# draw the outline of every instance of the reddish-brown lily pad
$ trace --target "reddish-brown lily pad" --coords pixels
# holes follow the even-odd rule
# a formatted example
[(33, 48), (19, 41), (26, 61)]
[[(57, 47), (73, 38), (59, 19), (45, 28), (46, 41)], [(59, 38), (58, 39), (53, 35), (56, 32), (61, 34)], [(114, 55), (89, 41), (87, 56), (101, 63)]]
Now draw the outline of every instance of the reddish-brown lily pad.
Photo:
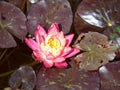
[(84, 30), (89, 28), (89, 30), (101, 31), (100, 27), (101, 28), (104, 28), (113, 26), (120, 25), (120, 10), (119, 5), (120, 7), (120, 1), (118, 0), (91, 0), (93, 1), (89, 0), (83, 0), (79, 5), (76, 12), (75, 19), (75, 27), (77, 32), (80, 33), (82, 29)]
[(101, 86), (100, 90), (120, 90), (120, 61), (115, 61), (117, 62), (114, 62), (107, 64), (99, 69), (100, 76), (101, 80)]
[(71, 27), (73, 17), (70, 5), (68, 1), (66, 0), (41, 0), (35, 4), (31, 5), (30, 10), (29, 8), (27, 19), (28, 19), (27, 26), (30, 33), (32, 34), (34, 33), (34, 29), (35, 31), (38, 24), (39, 24), (46, 28), (47, 30), (53, 22), (58, 22), (56, 23), (60, 24), (62, 30), (65, 34), (69, 32)]
[(12, 4), (8, 3), (4, 1), (0, 1), (0, 48), (6, 48), (15, 47), (16, 45), (16, 43), (13, 37), (14, 36), (22, 40), (23, 40), (23, 39), (25, 36), (27, 32), (26, 25), (26, 18), (22, 11), (18, 8)]
[(66, 69), (61, 69), (55, 68), (47, 69), (43, 67), (40, 70), (37, 76), (37, 79), (36, 90), (98, 90), (99, 88), (99, 77), (97, 72), (90, 72), (80, 71), (77, 66), (74, 62), (72, 62), (71, 67)]

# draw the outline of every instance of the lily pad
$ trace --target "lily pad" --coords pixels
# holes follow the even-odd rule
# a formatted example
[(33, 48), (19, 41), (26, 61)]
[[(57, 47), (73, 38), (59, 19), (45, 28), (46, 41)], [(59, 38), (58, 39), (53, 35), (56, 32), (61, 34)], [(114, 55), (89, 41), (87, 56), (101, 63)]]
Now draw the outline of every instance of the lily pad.
[[(103, 27), (104, 28), (119, 25), (120, 25), (120, 10), (119, 5), (120, 7), (120, 1), (118, 0), (91, 0), (93, 1), (89, 0), (83, 0), (79, 5), (76, 12), (76, 16), (75, 23), (76, 31), (80, 33), (81, 30), (87, 28), (85, 27), (90, 27), (92, 29), (96, 31), (101, 31)], [(82, 23), (83, 27), (81, 28), (80, 28)], [(77, 23), (78, 22), (80, 23)]]
[(60, 24), (62, 30), (65, 34), (68, 33), (69, 33), (71, 26), (73, 17), (71, 7), (68, 1), (66, 0), (41, 0), (35, 4), (32, 4), (28, 12), (27, 20), (28, 19), (27, 25), (29, 32), (29, 33), (34, 34), (34, 29), (35, 31), (38, 24), (39, 24), (46, 28), (47, 30), (53, 22), (58, 22), (56, 23)]
[(12, 74), (9, 80), (9, 84), (11, 88), (15, 90), (19, 88), (22, 90), (33, 90), (34, 87), (36, 82), (36, 75), (33, 69), (32, 68), (32, 67), (27, 66), (23, 66), (21, 67)]
[(99, 77), (97, 72), (91, 72), (79, 71), (78, 66), (72, 61), (71, 67), (66, 69), (61, 69), (55, 68), (47, 69), (43, 67), (40, 70), (37, 76), (37, 79), (36, 90), (98, 90), (99, 88)]
[[(79, 66), (81, 69), (90, 70), (96, 70), (101, 66), (109, 62), (109, 61), (114, 59), (116, 55), (115, 52), (117, 51), (118, 47), (119, 46), (115, 43), (112, 43), (114, 42), (108, 40), (108, 37), (103, 34), (96, 32), (90, 32), (83, 34), (80, 39), (80, 35), (76, 42), (75, 47), (79, 48), (84, 51), (83, 52), (83, 53), (80, 54), (75, 58), (78, 63), (80, 63)], [(79, 41), (81, 42), (78, 42)]]
[(117, 62), (114, 62), (107, 64), (106, 65), (101, 67), (99, 70), (101, 81), (101, 86), (100, 90), (120, 90), (120, 76), (119, 78), (120, 74), (120, 61), (115, 61)]
[(18, 8), (12, 4), (8, 3), (4, 1), (0, 1), (0, 48), (6, 48), (15, 47), (17, 45), (13, 37), (14, 36), (18, 38), (19, 39), (23, 40), (23, 39), (27, 33), (26, 24), (26, 18), (22, 11)]

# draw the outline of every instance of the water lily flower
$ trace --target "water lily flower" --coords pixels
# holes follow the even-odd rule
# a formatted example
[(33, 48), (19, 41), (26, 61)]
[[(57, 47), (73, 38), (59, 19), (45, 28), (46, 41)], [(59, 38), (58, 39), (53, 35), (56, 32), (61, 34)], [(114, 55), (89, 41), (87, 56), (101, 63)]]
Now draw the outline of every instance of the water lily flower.
[(74, 48), (72, 48), (69, 46), (72, 41), (72, 40), (74, 36), (74, 34), (72, 34), (64, 36), (63, 32), (61, 31), (59, 31), (59, 27), (57, 23), (53, 23), (49, 29), (47, 34), (46, 32), (42, 26), (38, 25), (37, 30), (35, 30), (34, 37), (35, 35), (35, 40), (34, 40), (31, 38), (25, 38), (25, 41), (28, 46), (33, 50), (33, 54), (32, 54), (35, 60), (40, 62), (44, 62), (42, 63), (44, 64), (46, 68), (51, 68), (49, 67), (55, 66), (59, 68), (62, 68), (67, 67), (68, 63), (67, 65), (66, 58), (67, 58), (71, 57), (78, 53), (81, 50)]

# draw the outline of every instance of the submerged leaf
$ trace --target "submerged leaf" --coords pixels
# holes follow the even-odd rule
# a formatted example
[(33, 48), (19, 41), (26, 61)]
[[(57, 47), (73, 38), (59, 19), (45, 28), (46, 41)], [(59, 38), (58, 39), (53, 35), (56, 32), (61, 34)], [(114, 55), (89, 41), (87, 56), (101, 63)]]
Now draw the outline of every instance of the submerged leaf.
[[(98, 68), (99, 67), (109, 62), (109, 60), (113, 60), (114, 59), (116, 55), (115, 52), (118, 48), (118, 45), (117, 44), (112, 42), (113, 41), (108, 41), (108, 40), (107, 36), (104, 35), (97, 32), (87, 32), (89, 33), (85, 33), (82, 37), (81, 39), (79, 35), (79, 37), (76, 42), (75, 47), (77, 47), (83, 50), (84, 52), (77, 56), (76, 57), (76, 61), (81, 63), (79, 64), (81, 65), (79, 65), (81, 69), (90, 70), (97, 70)], [(80, 41), (80, 43), (77, 42)]]
[(70, 68), (65, 69), (61, 69), (55, 68), (47, 69), (43, 67), (40, 70), (37, 76), (37, 79), (36, 90), (98, 90), (99, 88), (99, 77), (97, 72), (91, 72), (79, 71), (79, 69), (78, 69), (76, 64), (72, 61), (71, 66)]
[(18, 88), (20, 88), (22, 90), (33, 90), (34, 87), (36, 82), (36, 75), (34, 71), (31, 67), (27, 66), (23, 66), (21, 67), (12, 74), (9, 80), (9, 84), (12, 89), (15, 90)]
[(73, 17), (70, 5), (68, 1), (66, 0), (41, 0), (35, 4), (31, 5), (29, 12), (28, 10), (28, 14), (27, 18), (28, 20), (27, 24), (29, 32), (32, 34), (35, 32), (33, 31), (37, 29), (36, 28), (38, 25), (39, 24), (43, 26), (48, 29), (52, 23), (56, 22), (60, 24), (63, 27), (61, 27), (63, 32), (66, 34), (67, 33), (69, 33), (71, 26)]
[(22, 11), (18, 8), (16, 7), (12, 4), (8, 3), (4, 1), (0, 1), (0, 48), (6, 48), (15, 47), (16, 45), (16, 43), (12, 36), (13, 35), (22, 40), (23, 40), (23, 39), (25, 36), (27, 32), (26, 27), (26, 23), (25, 25), (26, 21), (26, 18)]

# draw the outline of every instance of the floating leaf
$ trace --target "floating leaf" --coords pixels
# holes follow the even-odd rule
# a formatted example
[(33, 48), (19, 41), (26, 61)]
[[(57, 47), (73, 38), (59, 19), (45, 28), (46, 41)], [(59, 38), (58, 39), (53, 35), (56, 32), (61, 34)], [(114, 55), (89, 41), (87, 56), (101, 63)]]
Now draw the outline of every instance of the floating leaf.
[(31, 5), (30, 10), (28, 12), (28, 17), (27, 15), (28, 20), (27, 24), (29, 32), (32, 34), (34, 33), (34, 29), (35, 31), (38, 24), (39, 24), (43, 26), (48, 29), (53, 22), (55, 22), (59, 23), (62, 27), (61, 27), (63, 31), (65, 34), (69, 32), (71, 27), (73, 17), (70, 5), (68, 1), (66, 0), (41, 0), (35, 4)]
[(5, 30), (0, 28), (0, 48), (4, 48), (15, 47), (17, 45), (14, 39), (10, 33)]
[(101, 83), (100, 87), (101, 86), (100, 90), (120, 90), (120, 76), (119, 78), (120, 74), (120, 61), (115, 61), (117, 62), (114, 62), (107, 64), (106, 65), (101, 67), (99, 70), (101, 81), (100, 85)]
[[(96, 31), (97, 31), (101, 30), (99, 31), (103, 30), (99, 28), (105, 28), (110, 27), (112, 30), (114, 26), (116, 26), (120, 25), (120, 10), (119, 5), (120, 7), (120, 1), (118, 0), (91, 0), (93, 1), (89, 0), (83, 0), (79, 5), (76, 12), (75, 19), (75, 27), (77, 32), (80, 33), (82, 29), (86, 29), (86, 27), (90, 28)], [(82, 26), (83, 24), (83, 28)]]
[(9, 80), (9, 84), (12, 89), (15, 90), (20, 87), (21, 90), (33, 90), (34, 87), (36, 82), (36, 76), (34, 71), (31, 67), (27, 66), (23, 66), (21, 67), (12, 74)]
[[(77, 56), (76, 57), (76, 61), (79, 62), (80, 62), (80, 67), (81, 69), (90, 70), (97, 70), (98, 68), (99, 67), (109, 62), (109, 60), (113, 60), (114, 59), (116, 55), (115, 52), (118, 48), (118, 45), (117, 44), (112, 42), (113, 41), (108, 41), (108, 37), (103, 34), (101, 34), (97, 32), (87, 32), (89, 33), (85, 33), (81, 38), (78, 38), (76, 42), (77, 42), (79, 43), (75, 44), (75, 47), (77, 47), (84, 51), (84, 52)], [(80, 43), (78, 42), (79, 40), (80, 42)]]
[(16, 45), (16, 43), (12, 36), (13, 35), (22, 40), (23, 40), (23, 39), (25, 36), (27, 32), (26, 27), (26, 23), (25, 25), (26, 21), (26, 18), (22, 11), (18, 8), (16, 7), (12, 4), (2, 1), (0, 1), (0, 48), (6, 48), (15, 47)]
[(95, 90), (99, 89), (99, 80), (98, 73), (96, 72), (91, 72), (79, 71), (79, 70), (76, 64), (72, 61), (71, 66), (70, 68), (64, 69), (55, 68), (47, 69), (43, 67), (40, 70), (37, 76), (37, 79), (36, 90)]

